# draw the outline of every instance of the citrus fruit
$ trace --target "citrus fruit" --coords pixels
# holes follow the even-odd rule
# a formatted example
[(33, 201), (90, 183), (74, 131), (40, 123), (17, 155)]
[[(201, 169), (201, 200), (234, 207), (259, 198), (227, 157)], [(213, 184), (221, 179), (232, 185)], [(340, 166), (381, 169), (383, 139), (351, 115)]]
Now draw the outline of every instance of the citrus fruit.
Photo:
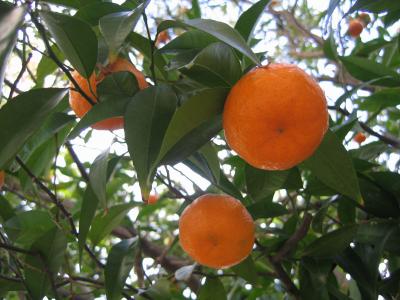
[(158, 198), (158, 195), (154, 194), (150, 194), (147, 200), (147, 204), (155, 204), (158, 200), (159, 196)]
[(354, 19), (349, 22), (348, 33), (351, 37), (355, 37), (353, 38), (359, 37), (362, 32), (364, 28), (364, 23), (358, 19)]
[[(130, 72), (136, 77), (140, 89), (148, 88), (148, 85), (143, 74), (131, 63), (127, 60), (122, 58), (117, 58), (114, 62), (102, 68), (98, 77), (93, 73), (88, 80), (82, 76), (75, 70), (72, 74), (73, 77), (83, 91), (95, 102), (97, 102), (97, 85), (108, 75), (112, 73), (125, 71)], [(73, 88), (73, 84), (71, 83), (69, 102), (72, 109), (79, 118), (83, 117), (93, 106), (77, 91)], [(124, 127), (124, 122), (122, 117), (115, 117), (98, 122), (91, 127), (102, 130), (112, 130), (119, 129)]]
[(5, 176), (5, 172), (0, 170), (0, 189), (3, 187), (4, 183)]
[(328, 127), (328, 114), (325, 96), (318, 84), (313, 78), (295, 65), (279, 63), (256, 68), (245, 75), (234, 85), (229, 94), (226, 101), (223, 114), (223, 126), (227, 143), (240, 156), (251, 165), (257, 168), (269, 170), (283, 170), (291, 168), (311, 156), (319, 145)]
[(156, 41), (156, 45), (163, 44), (167, 43), (170, 39), (170, 37), (168, 31), (161, 31), (163, 32), (159, 33)]
[(255, 237), (255, 232), (253, 219), (241, 202), (227, 195), (206, 194), (198, 198), (185, 208), (179, 220), (179, 236), (181, 246), (190, 257), (197, 262), (203, 265), (214, 268), (226, 268), (234, 265), (242, 261), (248, 256), (252, 249)]
[(359, 132), (355, 135), (354, 140), (354, 141), (358, 143), (359, 144), (363, 143), (366, 139), (366, 136), (361, 132)]

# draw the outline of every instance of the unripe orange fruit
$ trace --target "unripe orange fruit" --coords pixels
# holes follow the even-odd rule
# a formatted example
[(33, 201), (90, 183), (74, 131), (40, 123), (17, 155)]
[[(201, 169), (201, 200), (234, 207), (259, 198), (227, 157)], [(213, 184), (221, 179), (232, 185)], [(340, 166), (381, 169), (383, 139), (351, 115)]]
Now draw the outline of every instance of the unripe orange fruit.
[(323, 92), (316, 81), (301, 69), (294, 65), (278, 63), (274, 63), (266, 66), (255, 68), (240, 79), (231, 90), (226, 101), (223, 114), (223, 126), (227, 142), (232, 149), (249, 164), (257, 168), (269, 170), (283, 170), (291, 168), (311, 156), (321, 142), (328, 127), (328, 114), (326, 100)]
[(227, 195), (206, 194), (198, 198), (189, 205), (183, 212), (179, 221), (179, 237), (181, 246), (192, 259), (203, 265), (214, 268), (226, 268), (237, 264), (246, 258), (252, 250), (255, 238), (255, 229), (253, 219), (241, 202)]
[(361, 132), (359, 132), (355, 135), (354, 140), (354, 141), (358, 143), (359, 144), (363, 143), (366, 139), (366, 136)]
[(352, 37), (357, 38), (355, 37), (359, 37), (362, 32), (364, 28), (364, 24), (358, 19), (354, 19), (350, 21), (348, 29), (348, 34)]
[[(76, 71), (71, 74), (85, 94), (91, 98), (93, 102), (97, 102), (97, 85), (108, 75), (112, 73), (125, 71), (130, 72), (136, 77), (140, 89), (148, 88), (148, 85), (143, 74), (130, 62), (122, 58), (118, 58), (113, 62), (102, 69), (98, 77), (93, 73), (88, 80), (82, 76)], [(69, 103), (72, 109), (79, 118), (83, 117), (93, 106), (76, 90), (71, 82), (70, 89)], [(94, 128), (102, 130), (112, 130), (119, 129), (124, 127), (124, 121), (122, 117), (116, 117), (101, 121), (91, 126)]]
[(0, 189), (3, 187), (4, 183), (5, 176), (5, 172), (0, 170)]

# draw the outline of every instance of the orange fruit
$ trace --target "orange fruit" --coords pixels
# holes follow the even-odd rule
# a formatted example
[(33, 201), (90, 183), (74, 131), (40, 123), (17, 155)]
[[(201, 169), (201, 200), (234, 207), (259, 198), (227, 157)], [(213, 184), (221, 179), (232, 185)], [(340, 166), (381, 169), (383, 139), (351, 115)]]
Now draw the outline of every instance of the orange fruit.
[(364, 23), (358, 19), (354, 19), (349, 22), (348, 33), (350, 36), (355, 38), (359, 37), (362, 32), (364, 28)]
[(355, 135), (354, 140), (354, 141), (358, 143), (359, 144), (363, 143), (366, 139), (366, 136), (361, 132), (359, 132)]
[(358, 15), (358, 19), (364, 24), (364, 27), (371, 22), (371, 16), (370, 18), (369, 14), (365, 13), (361, 13)]
[(276, 63), (254, 69), (242, 77), (231, 90), (226, 100), (223, 115), (223, 126), (227, 143), (240, 156), (251, 165), (257, 168), (269, 170), (283, 170), (291, 168), (311, 156), (319, 145), (328, 127), (328, 114), (326, 100), (323, 92), (316, 81), (310, 76), (295, 65)]
[(255, 238), (255, 231), (253, 219), (241, 202), (227, 195), (206, 194), (198, 198), (185, 208), (179, 220), (179, 236), (181, 246), (192, 259), (203, 265), (214, 268), (226, 268), (237, 264), (246, 258), (252, 250)]
[[(83, 91), (95, 102), (97, 102), (97, 84), (101, 82), (106, 76), (112, 73), (126, 71), (130, 72), (136, 77), (140, 89), (148, 88), (148, 85), (143, 74), (130, 62), (122, 58), (118, 58), (113, 62), (102, 69), (98, 77), (93, 73), (88, 80), (82, 76), (75, 70), (72, 74), (73, 77)], [(73, 89), (73, 85), (71, 82), (70, 89), (69, 103), (72, 109), (79, 118), (82, 118), (93, 106), (77, 91)], [(119, 129), (124, 127), (124, 122), (122, 117), (116, 117), (101, 121), (91, 126), (94, 128), (102, 130), (112, 130)]]
[(0, 170), (0, 189), (3, 187), (4, 183), (5, 176), (5, 172)]
[(170, 37), (168, 31), (162, 31), (158, 36), (156, 41), (156, 45), (163, 44), (164, 44), (170, 40)]
[(147, 204), (155, 204), (158, 200), (159, 199), (158, 195), (154, 194), (150, 194), (147, 200)]

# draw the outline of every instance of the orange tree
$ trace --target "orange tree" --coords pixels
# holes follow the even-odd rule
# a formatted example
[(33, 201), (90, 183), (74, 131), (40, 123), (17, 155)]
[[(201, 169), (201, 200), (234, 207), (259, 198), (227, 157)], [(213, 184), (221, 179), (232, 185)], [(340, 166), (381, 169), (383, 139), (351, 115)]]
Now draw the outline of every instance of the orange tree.
[[(0, 298), (13, 299), (259, 299), (398, 299), (400, 287), (400, 187), (399, 164), (400, 46), (399, 32), (400, 2), (392, 0), (269, 1), (53, 0), (1, 0), (0, 8)], [(186, 241), (179, 242), (179, 227)], [(93, 129), (100, 121), (102, 130)], [(103, 151), (92, 151), (93, 144)], [(122, 60), (125, 67), (115, 67)]]

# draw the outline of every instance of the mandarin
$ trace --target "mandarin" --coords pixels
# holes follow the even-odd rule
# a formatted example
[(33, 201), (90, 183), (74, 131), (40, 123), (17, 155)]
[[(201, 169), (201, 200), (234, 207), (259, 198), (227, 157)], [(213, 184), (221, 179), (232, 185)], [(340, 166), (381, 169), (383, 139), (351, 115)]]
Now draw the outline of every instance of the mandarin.
[(150, 194), (147, 200), (147, 204), (155, 204), (158, 200), (159, 199), (158, 195), (154, 194)]
[(316, 81), (301, 69), (294, 65), (278, 63), (256, 68), (245, 75), (234, 85), (229, 94), (226, 101), (223, 114), (223, 126), (228, 145), (240, 156), (251, 165), (257, 168), (269, 170), (286, 170), (300, 163), (312, 155), (319, 145), (328, 127), (328, 114), (326, 100), (323, 92)]
[[(137, 79), (139, 88), (143, 89), (149, 86), (144, 76), (132, 63), (125, 59), (121, 58), (117, 58), (116, 60), (102, 69), (98, 77), (93, 73), (88, 80), (75, 71), (72, 74), (73, 77), (83, 91), (95, 102), (97, 102), (97, 85), (108, 75), (112, 73), (126, 71), (132, 73)], [(69, 102), (72, 109), (79, 118), (82, 118), (93, 106), (77, 91), (73, 89), (73, 84), (71, 83)], [(91, 127), (102, 130), (112, 130), (119, 129), (124, 127), (124, 121), (122, 117), (114, 117), (116, 118), (111, 118), (98, 122)]]
[(359, 144), (363, 143), (366, 139), (366, 136), (361, 132), (359, 132), (355, 135), (354, 140), (354, 141), (358, 143)]
[(350, 36), (355, 38), (359, 37), (362, 32), (364, 28), (364, 23), (358, 19), (354, 19), (349, 22), (348, 33)]
[(214, 268), (226, 268), (237, 264), (246, 258), (252, 250), (255, 238), (255, 231), (254, 222), (251, 216), (241, 202), (227, 195), (206, 194), (198, 198), (185, 208), (179, 220), (179, 233), (180, 243), (185, 252), (197, 262), (203, 265)]
[(0, 170), (0, 189), (3, 187), (5, 178), (5, 172)]

